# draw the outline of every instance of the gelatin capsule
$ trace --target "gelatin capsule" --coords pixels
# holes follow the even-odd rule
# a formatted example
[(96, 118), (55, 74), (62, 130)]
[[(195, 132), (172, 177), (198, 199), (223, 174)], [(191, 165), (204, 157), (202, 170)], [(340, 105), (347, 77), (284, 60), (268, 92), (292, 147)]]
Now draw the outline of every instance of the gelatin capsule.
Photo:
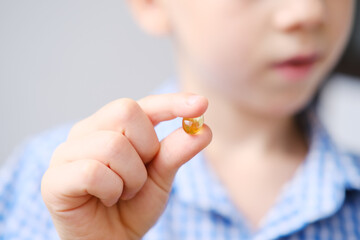
[(202, 114), (202, 116), (195, 118), (183, 118), (182, 122), (182, 126), (185, 132), (192, 135), (197, 133), (198, 132), (199, 132), (203, 125), (204, 121), (204, 117)]

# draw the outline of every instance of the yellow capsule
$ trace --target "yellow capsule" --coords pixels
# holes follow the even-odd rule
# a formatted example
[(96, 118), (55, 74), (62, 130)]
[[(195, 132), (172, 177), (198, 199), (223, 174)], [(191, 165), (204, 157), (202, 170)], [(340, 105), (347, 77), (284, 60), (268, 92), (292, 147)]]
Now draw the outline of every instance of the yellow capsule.
[(197, 133), (198, 132), (199, 132), (203, 125), (204, 121), (204, 117), (202, 114), (202, 116), (195, 118), (183, 118), (182, 122), (182, 126), (185, 132), (192, 135)]

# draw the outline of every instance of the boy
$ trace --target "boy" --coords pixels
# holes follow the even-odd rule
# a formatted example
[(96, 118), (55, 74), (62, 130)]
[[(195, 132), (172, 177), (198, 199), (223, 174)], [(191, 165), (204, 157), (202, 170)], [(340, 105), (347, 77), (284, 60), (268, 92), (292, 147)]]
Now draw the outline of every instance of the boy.
[[(50, 165), (42, 180), (42, 195), (61, 239), (317, 239), (360, 239), (360, 165), (357, 157), (342, 152), (334, 146), (314, 114), (311, 102), (318, 87), (339, 58), (350, 34), (355, 0), (268, 0), (260, 1), (238, 0), (166, 0), (128, 0), (135, 17), (143, 28), (152, 34), (169, 34), (175, 42), (179, 70), (178, 83), (171, 83), (159, 92), (181, 92), (149, 96), (137, 101), (120, 99), (110, 103), (91, 116), (75, 124), (70, 131), (66, 140), (57, 147), (52, 156)], [(158, 127), (155, 134), (154, 126), (161, 122), (179, 117), (197, 117), (205, 114), (206, 124), (197, 135), (187, 135), (176, 120)], [(177, 169), (192, 158), (189, 163), (183, 166), (174, 180)]]

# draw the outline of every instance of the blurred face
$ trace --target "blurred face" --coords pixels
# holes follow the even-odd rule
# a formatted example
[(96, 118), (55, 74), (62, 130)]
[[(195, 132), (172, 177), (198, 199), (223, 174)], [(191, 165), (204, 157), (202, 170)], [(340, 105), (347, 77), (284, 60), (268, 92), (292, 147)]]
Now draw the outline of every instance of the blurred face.
[(350, 32), (355, 1), (350, 0), (178, 0), (168, 0), (164, 2), (168, 11), (173, 36), (176, 42), (179, 59), (187, 75), (193, 76), (193, 80), (203, 88), (227, 98), (236, 103), (258, 112), (285, 115), (293, 114), (301, 109), (313, 96), (321, 81), (331, 69), (339, 58), (346, 43)]

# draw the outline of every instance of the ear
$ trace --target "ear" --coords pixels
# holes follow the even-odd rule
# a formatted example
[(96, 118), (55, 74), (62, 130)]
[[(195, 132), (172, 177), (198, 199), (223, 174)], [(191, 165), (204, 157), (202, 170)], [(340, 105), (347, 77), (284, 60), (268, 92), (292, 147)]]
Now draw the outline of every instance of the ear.
[(169, 34), (170, 30), (170, 26), (165, 4), (163, 0), (127, 0), (132, 12), (135, 19), (143, 30), (153, 35), (165, 35)]

